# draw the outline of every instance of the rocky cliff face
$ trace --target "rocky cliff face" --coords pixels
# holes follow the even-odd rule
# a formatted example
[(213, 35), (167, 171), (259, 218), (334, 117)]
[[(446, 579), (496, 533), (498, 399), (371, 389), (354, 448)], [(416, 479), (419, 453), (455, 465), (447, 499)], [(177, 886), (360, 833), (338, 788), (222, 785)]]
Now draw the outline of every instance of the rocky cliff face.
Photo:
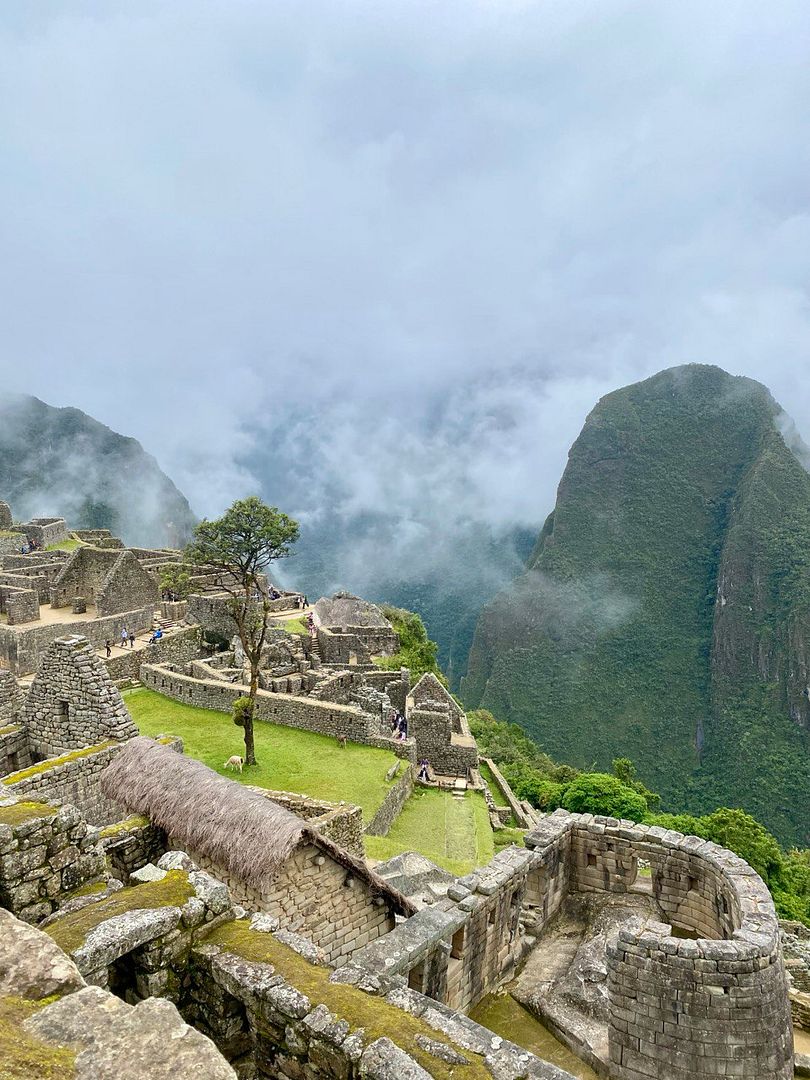
[(671, 370), (607, 396), (596, 406), (571, 450), (554, 509), (539, 538), (525, 574), (485, 609), (477, 627), (462, 695), (467, 706), (485, 705), (501, 718), (520, 722), (550, 754), (578, 765), (607, 767), (616, 755), (634, 757), (644, 780), (674, 806), (703, 811), (719, 803), (743, 806), (766, 822), (785, 842), (807, 843), (810, 827), (810, 585), (810, 477), (799, 459), (806, 451), (790, 433), (786, 417), (763, 386), (712, 367), (690, 366)]
[(131, 545), (160, 546), (186, 540), (196, 520), (186, 499), (135, 439), (123, 437), (79, 410), (71, 408), (55, 408), (29, 396), (7, 396), (0, 398), (0, 498), (10, 503), (16, 518), (61, 515), (75, 528), (109, 528)]

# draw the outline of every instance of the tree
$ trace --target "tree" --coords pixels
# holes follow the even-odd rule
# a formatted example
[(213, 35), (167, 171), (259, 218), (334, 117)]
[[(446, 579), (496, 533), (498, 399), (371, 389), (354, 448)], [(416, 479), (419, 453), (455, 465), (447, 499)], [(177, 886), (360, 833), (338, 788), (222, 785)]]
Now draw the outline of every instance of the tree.
[(191, 589), (191, 577), (188, 566), (182, 563), (171, 563), (162, 567), (160, 575), (160, 586), (161, 594), (169, 594), (173, 598), (184, 600), (189, 596)]
[(643, 796), (624, 784), (615, 776), (599, 773), (582, 773), (567, 787), (562, 800), (562, 807), (570, 812), (595, 814), (641, 822), (648, 813), (647, 802)]
[(299, 526), (294, 520), (274, 507), (269, 507), (257, 497), (252, 496), (235, 502), (219, 520), (202, 522), (196, 527), (192, 541), (186, 551), (186, 559), (191, 565), (211, 567), (221, 572), (221, 588), (230, 595), (230, 611), (250, 669), (249, 706), (242, 708), (234, 719), (244, 728), (245, 764), (256, 765), (253, 728), (261, 655), (267, 634), (270, 610), (264, 571), (271, 562), (292, 555), (291, 548), (298, 538)]

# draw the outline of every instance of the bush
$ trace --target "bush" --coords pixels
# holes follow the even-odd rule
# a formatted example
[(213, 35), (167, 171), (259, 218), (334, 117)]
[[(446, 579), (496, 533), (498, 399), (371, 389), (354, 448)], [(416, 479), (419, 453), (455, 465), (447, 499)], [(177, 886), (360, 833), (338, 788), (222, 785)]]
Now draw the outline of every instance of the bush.
[(646, 799), (640, 794), (622, 783), (617, 777), (601, 773), (582, 773), (567, 788), (562, 800), (562, 807), (570, 812), (595, 814), (641, 822), (648, 814), (648, 805)]
[(244, 728), (246, 719), (250, 716), (253, 705), (251, 698), (247, 696), (241, 696), (234, 701), (232, 710), (233, 722), (237, 727)]
[(381, 610), (392, 625), (400, 640), (400, 649), (394, 656), (377, 658), (375, 662), (379, 667), (389, 670), (397, 670), (401, 667), (409, 668), (413, 684), (425, 673), (433, 673), (446, 687), (447, 681), (438, 664), (437, 657), (438, 645), (428, 638), (427, 631), (419, 615), (406, 610), (384, 605)]

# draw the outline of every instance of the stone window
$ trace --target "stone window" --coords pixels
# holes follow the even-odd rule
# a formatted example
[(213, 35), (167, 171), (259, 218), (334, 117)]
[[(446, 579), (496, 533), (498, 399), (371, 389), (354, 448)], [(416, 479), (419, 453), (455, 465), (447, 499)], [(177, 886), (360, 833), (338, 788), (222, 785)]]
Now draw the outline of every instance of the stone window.
[(593, 852), (587, 852), (587, 866), (591, 867), (595, 867), (597, 863), (596, 856)]
[(60, 699), (57, 703), (56, 715), (58, 719), (67, 719), (69, 715), (69, 702), (65, 699)]
[(452, 938), (450, 957), (456, 959), (461, 959), (463, 955), (463, 951), (465, 942), (465, 927), (462, 927), (455, 932)]
[(408, 984), (409, 988), (421, 993), (423, 989), (424, 979), (424, 960), (416, 965), (409, 971), (408, 980)]

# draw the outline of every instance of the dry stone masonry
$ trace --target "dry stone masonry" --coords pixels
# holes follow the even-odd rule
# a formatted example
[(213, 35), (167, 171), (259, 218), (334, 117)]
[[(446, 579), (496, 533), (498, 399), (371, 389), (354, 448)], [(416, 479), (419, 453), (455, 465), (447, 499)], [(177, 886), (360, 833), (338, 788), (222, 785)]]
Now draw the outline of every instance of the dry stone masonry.
[(108, 740), (123, 741), (138, 734), (118, 691), (111, 681), (103, 663), (82, 636), (57, 639), (51, 646), (34, 680), (23, 711), (23, 720), (38, 755), (48, 757)]
[[(140, 739), (115, 684), (134, 680), (176, 701), (226, 712), (245, 691), (245, 663), (228, 610), (227, 575), (211, 567), (195, 571), (188, 601), (158, 594), (160, 569), (181, 559), (180, 552), (128, 548), (104, 530), (84, 531), (74, 552), (19, 549), (59, 543), (68, 535), (63, 519), (39, 519), (19, 526), (0, 502), (0, 541), (17, 529), (13, 548), (0, 550), (0, 1019), (6, 994), (27, 996), (36, 1006), (19, 1031), (42, 1047), (74, 1047), (77, 1080), (98, 1076), (262, 1080), (426, 1080), (430, 1077), (571, 1080), (567, 1074), (472, 1022), (465, 1013), (541, 957), (573, 907), (620, 912), (582, 963), (597, 963), (601, 997), (586, 1031), (542, 993), (530, 1005), (566, 1044), (611, 1080), (788, 1080), (793, 1070), (791, 1023), (810, 1025), (810, 948), (802, 930), (778, 925), (770, 896), (760, 878), (738, 857), (698, 838), (611, 819), (557, 812), (539, 819), (516, 800), (494, 764), (490, 772), (509, 805), (491, 812), (529, 827), (524, 846), (504, 847), (489, 864), (459, 879), (414, 854), (395, 857), (376, 872), (364, 859), (362, 811), (297, 794), (246, 788), (182, 756), (180, 741)], [(256, 719), (388, 749), (404, 759), (366, 833), (385, 836), (412, 793), (416, 763), (426, 760), (440, 785), (481, 788), (477, 748), (462, 710), (436, 677), (382, 670), (372, 661), (400, 649), (396, 633), (377, 607), (346, 593), (317, 601), (312, 634), (288, 633), (281, 621), (271, 630), (262, 659)], [(159, 624), (167, 629), (160, 642), (125, 650), (119, 644), (122, 627), (140, 634)], [(304, 598), (275, 589), (273, 613), (293, 614)], [(390, 720), (396, 710), (407, 718), (408, 738), (394, 740)], [(15, 677), (36, 673), (25, 698)], [(590, 973), (571, 969), (584, 985)]]

